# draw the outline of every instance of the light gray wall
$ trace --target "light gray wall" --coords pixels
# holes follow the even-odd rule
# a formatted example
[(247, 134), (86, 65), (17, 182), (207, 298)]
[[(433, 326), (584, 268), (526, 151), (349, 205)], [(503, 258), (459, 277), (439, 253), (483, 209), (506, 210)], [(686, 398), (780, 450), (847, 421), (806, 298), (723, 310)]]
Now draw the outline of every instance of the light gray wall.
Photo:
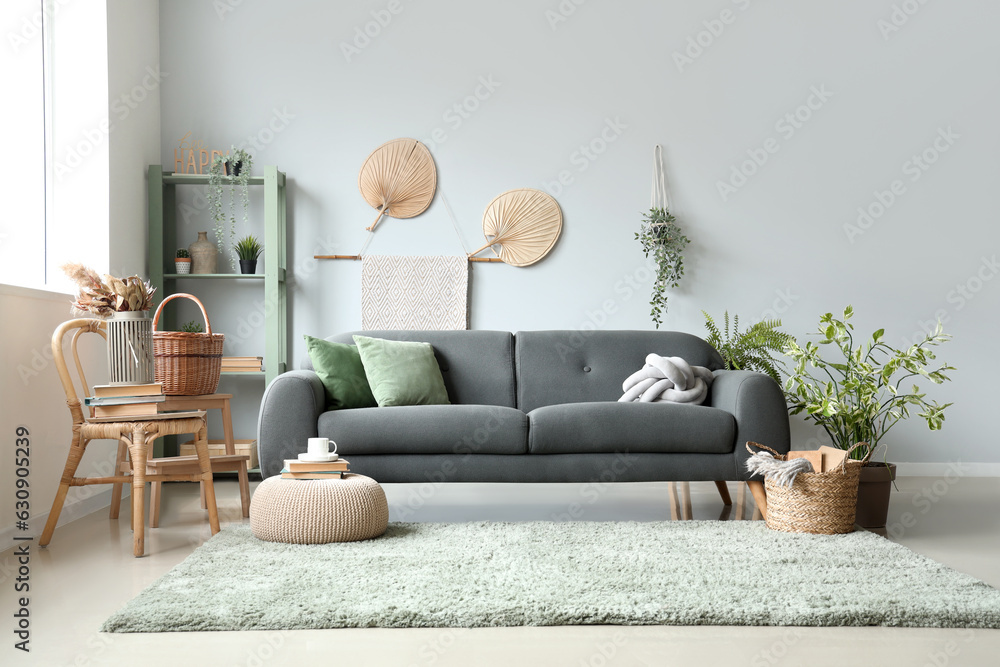
[(160, 162), (160, 98), (159, 89), (163, 76), (159, 66), (159, 0), (107, 0), (109, 121), (115, 129), (109, 133), (109, 187), (110, 207), (109, 262), (114, 275), (148, 275), (146, 222), (147, 211), (146, 166)]
[[(820, 314), (854, 304), (859, 333), (885, 326), (889, 340), (900, 345), (940, 315), (956, 338), (942, 356), (958, 368), (953, 383), (931, 394), (954, 403), (943, 433), (929, 433), (914, 422), (893, 431), (894, 460), (915, 462), (966, 461), (1000, 463), (990, 430), (992, 384), (981, 368), (993, 338), (1000, 288), (993, 262), (999, 239), (994, 217), (1000, 46), (993, 34), (1000, 6), (987, 0), (923, 4), (893, 0), (804, 3), (791, 1), (639, 2), (418, 2), (300, 0), (214, 3), (174, 0), (160, 4), (160, 40), (164, 79), (161, 104), (163, 160), (187, 132), (215, 148), (257, 137), (256, 164), (278, 164), (290, 177), (291, 339), (294, 365), (305, 357), (301, 334), (324, 335), (359, 327), (360, 264), (311, 261), (315, 252), (356, 253), (374, 214), (357, 191), (357, 170), (370, 151), (386, 140), (407, 135), (427, 142), (439, 168), (439, 189), (454, 209), (466, 248), (481, 245), (481, 214), (488, 202), (503, 190), (525, 186), (551, 189), (566, 215), (563, 236), (549, 257), (529, 268), (477, 264), (473, 269), (472, 326), (477, 329), (648, 328), (648, 278), (634, 233), (649, 202), (652, 145), (663, 144), (674, 211), (691, 240), (682, 287), (671, 295), (665, 328), (703, 333), (701, 310), (738, 312), (747, 320), (776, 314), (796, 336), (813, 330)], [(370, 253), (448, 254), (462, 251), (440, 196), (426, 214), (411, 220), (382, 222)], [(259, 295), (248, 288), (215, 286), (210, 310), (220, 323), (250, 318)], [(884, 214), (851, 239), (845, 229), (897, 179), (897, 196)], [(737, 191), (723, 199), (718, 183), (765, 146), (773, 151)], [(920, 172), (909, 161), (927, 149), (936, 162)], [(348, 56), (344, 48), (368, 28), (375, 35)], [(226, 353), (250, 354), (263, 344), (252, 339)], [(209, 222), (187, 222), (188, 242)], [(782, 118), (797, 111), (805, 120), (796, 128)], [(250, 385), (242, 390), (251, 405), (260, 393)], [(580, 150), (588, 144), (601, 153), (590, 160)], [(568, 186), (552, 187), (564, 170)], [(814, 432), (798, 428), (801, 445)], [(477, 107), (459, 117), (453, 106)], [(677, 62), (690, 47), (691, 63)]]

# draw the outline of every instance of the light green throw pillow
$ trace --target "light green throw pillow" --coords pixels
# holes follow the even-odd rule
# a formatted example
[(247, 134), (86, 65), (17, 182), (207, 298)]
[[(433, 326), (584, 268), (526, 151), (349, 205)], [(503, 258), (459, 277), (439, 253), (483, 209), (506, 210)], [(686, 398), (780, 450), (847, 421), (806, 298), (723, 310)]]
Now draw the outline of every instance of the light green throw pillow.
[(328, 409), (337, 409), (374, 407), (378, 405), (367, 380), (367, 376), (357, 347), (340, 343), (335, 343), (305, 335), (307, 350), (315, 370), (325, 388)]
[(354, 339), (372, 392), (380, 407), (393, 406), (450, 404), (442, 375), (431, 344), (422, 342), (408, 342), (387, 340), (355, 335)]

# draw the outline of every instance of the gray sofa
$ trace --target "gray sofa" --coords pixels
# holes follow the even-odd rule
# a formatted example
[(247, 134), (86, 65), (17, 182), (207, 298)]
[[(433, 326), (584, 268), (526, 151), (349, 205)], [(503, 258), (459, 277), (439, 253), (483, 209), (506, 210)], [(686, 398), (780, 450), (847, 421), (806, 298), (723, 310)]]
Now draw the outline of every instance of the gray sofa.
[[(326, 411), (324, 387), (311, 367), (281, 374), (266, 389), (259, 414), (258, 443), (261, 472), (265, 478), (279, 473), (284, 460), (305, 451), (307, 437), (326, 436), (338, 442), (339, 452), (351, 462), (352, 470), (383, 482), (436, 482), (745, 481), (746, 440), (759, 441), (783, 453), (789, 450), (789, 424), (783, 392), (770, 377), (756, 372), (726, 371), (719, 353), (699, 337), (683, 333), (660, 331), (532, 331), (515, 333), (476, 330), (470, 331), (371, 331), (340, 334), (326, 340), (352, 344), (352, 333), (395, 340), (432, 343), (452, 405), (381, 407)], [(678, 357), (713, 370), (715, 378), (705, 405), (665, 403), (618, 403), (624, 379), (643, 366), (645, 357), (650, 353)]]

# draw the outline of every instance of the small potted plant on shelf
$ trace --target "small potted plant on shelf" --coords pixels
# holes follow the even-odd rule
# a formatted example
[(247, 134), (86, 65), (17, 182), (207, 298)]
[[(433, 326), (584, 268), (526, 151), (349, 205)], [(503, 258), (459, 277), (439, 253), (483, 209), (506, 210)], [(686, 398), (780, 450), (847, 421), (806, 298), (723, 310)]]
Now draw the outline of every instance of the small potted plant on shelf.
[(176, 251), (175, 260), (175, 269), (177, 274), (190, 274), (191, 270), (191, 259), (189, 251), (187, 249), (181, 248)]
[(749, 370), (767, 374), (780, 385), (782, 381), (778, 371), (784, 371), (783, 363), (773, 355), (779, 354), (794, 340), (792, 336), (777, 329), (781, 326), (781, 320), (764, 320), (755, 323), (743, 332), (739, 331), (739, 315), (733, 315), (731, 324), (727, 310), (724, 314), (723, 326), (721, 329), (706, 311), (702, 311), (709, 336), (704, 339), (717, 350), (724, 359), (727, 370)]
[[(884, 329), (877, 330), (863, 343), (856, 344), (850, 322), (854, 308), (847, 306), (841, 320), (828, 313), (820, 319), (818, 344), (809, 341), (803, 349), (793, 339), (784, 351), (796, 364), (784, 386), (791, 415), (806, 413), (807, 417), (825, 430), (837, 447), (848, 451), (858, 442), (868, 443), (852, 452), (852, 458), (861, 459), (876, 448), (894, 425), (910, 416), (910, 409), (916, 409), (931, 431), (940, 429), (945, 418), (944, 411), (949, 405), (927, 400), (915, 383), (909, 392), (900, 385), (910, 378), (919, 376), (937, 385), (951, 379), (945, 373), (955, 368), (944, 363), (931, 370), (935, 356), (931, 349), (952, 337), (943, 333), (940, 321), (934, 331), (903, 351), (884, 343)], [(895, 477), (895, 465), (885, 462), (872, 462), (862, 469), (859, 487), (856, 523), (866, 528), (885, 528), (891, 484)], [(819, 346), (829, 346), (835, 349), (833, 360), (822, 358)]]
[(242, 274), (254, 274), (256, 271), (257, 260), (263, 249), (257, 238), (251, 235), (248, 235), (237, 242), (234, 248), (235, 252), (239, 259), (240, 269)]
[[(248, 188), (253, 160), (252, 156), (244, 150), (232, 146), (228, 154), (216, 156), (209, 169), (209, 196), (218, 248), (222, 250), (228, 237), (231, 248), (235, 248), (236, 232), (235, 188), (240, 186), (244, 225), (248, 224), (249, 192)], [(229, 186), (229, 206), (227, 212), (222, 201), (226, 182)], [(235, 260), (230, 259), (231, 266), (235, 271)]]
[(643, 215), (643, 221), (639, 232), (635, 232), (635, 239), (640, 241), (645, 257), (653, 256), (657, 267), (650, 304), (651, 308), (650, 315), (657, 329), (662, 322), (662, 317), (667, 309), (666, 289), (677, 287), (680, 279), (684, 275), (683, 252), (690, 241), (676, 224), (674, 216), (665, 208), (653, 207), (648, 213)]

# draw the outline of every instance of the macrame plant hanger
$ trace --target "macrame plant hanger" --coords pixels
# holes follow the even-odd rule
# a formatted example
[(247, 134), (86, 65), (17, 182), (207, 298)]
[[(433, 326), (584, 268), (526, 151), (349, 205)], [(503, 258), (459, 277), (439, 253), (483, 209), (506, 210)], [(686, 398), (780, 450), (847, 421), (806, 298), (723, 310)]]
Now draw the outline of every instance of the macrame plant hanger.
[(655, 144), (653, 152), (653, 168), (652, 177), (651, 200), (650, 208), (661, 208), (669, 212), (670, 208), (665, 176), (662, 152), (662, 148), (659, 144)]

